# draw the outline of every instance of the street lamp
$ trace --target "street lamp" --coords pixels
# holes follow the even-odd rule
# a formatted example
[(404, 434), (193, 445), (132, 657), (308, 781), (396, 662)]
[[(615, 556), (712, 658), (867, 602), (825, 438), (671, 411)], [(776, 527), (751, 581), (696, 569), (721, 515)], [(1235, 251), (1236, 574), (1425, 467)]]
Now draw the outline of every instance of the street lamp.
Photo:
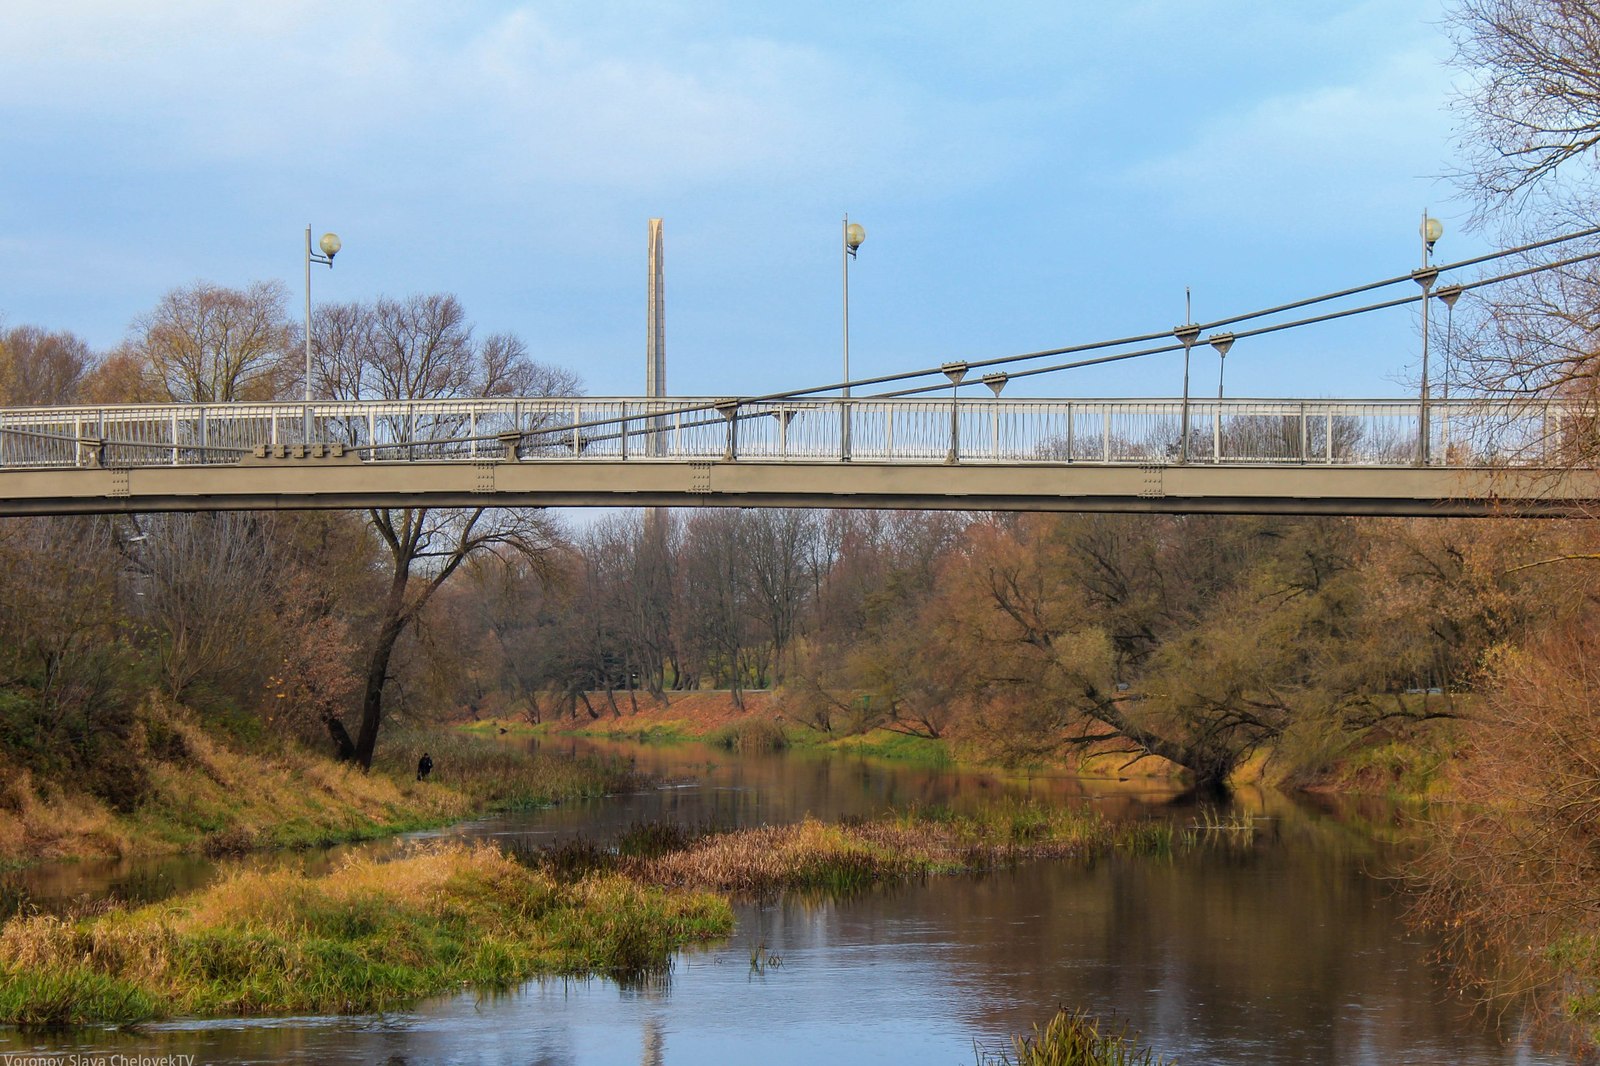
[[(966, 362), (950, 362), (942, 365), (940, 369), (951, 383), (952, 389), (950, 443), (946, 461), (949, 465), (959, 463), (959, 426), (958, 393), (959, 386), (970, 368)], [(997, 398), (1000, 390), (992, 385)], [(999, 386), (1003, 387), (1004, 381)]]
[(311, 264), (315, 263), (332, 267), (334, 257), (343, 245), (337, 235), (331, 232), (323, 234), (319, 241), (320, 255), (313, 250), (311, 240), (312, 229), (308, 223), (305, 232), (305, 379), (304, 386), (306, 443), (310, 444), (312, 384)]
[(1224, 389), (1225, 359), (1235, 340), (1232, 332), (1214, 334), (1206, 340), (1219, 354), (1219, 375), (1218, 404), (1214, 420), (1214, 443), (1213, 462), (1221, 462), (1221, 420)]
[(1419, 398), (1419, 428), (1418, 465), (1427, 465), (1429, 458), (1430, 436), (1428, 404), (1429, 400), (1429, 295), (1439, 272), (1430, 262), (1432, 252), (1443, 231), (1443, 225), (1439, 220), (1428, 215), (1425, 209), (1419, 229), (1422, 246), (1421, 252), (1422, 266), (1411, 275), (1423, 290), (1421, 317), (1422, 343), (1421, 376)]
[[(857, 256), (858, 250), (867, 235), (864, 227), (857, 223), (850, 223), (847, 213), (843, 220), (842, 264), (843, 284), (843, 375), (842, 398), (847, 401), (851, 394), (850, 382), (848, 296), (849, 262)], [(850, 460), (850, 405), (844, 401), (841, 405), (841, 459)]]

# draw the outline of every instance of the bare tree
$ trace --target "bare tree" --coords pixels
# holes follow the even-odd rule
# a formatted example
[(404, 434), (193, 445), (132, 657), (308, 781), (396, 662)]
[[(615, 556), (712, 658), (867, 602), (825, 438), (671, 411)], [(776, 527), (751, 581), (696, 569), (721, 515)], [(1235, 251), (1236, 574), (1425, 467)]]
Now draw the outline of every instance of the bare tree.
[[(323, 390), (333, 398), (411, 400), (550, 394), (556, 390), (575, 391), (575, 379), (563, 372), (534, 364), (519, 340), (500, 334), (478, 343), (459, 303), (452, 295), (437, 294), (325, 309), (316, 321), (329, 332), (315, 339), (314, 350), (323, 353)], [(340, 755), (370, 768), (383, 718), (384, 691), (397, 642), (432, 598), (470, 557), (487, 553), (520, 558), (525, 566), (540, 567), (558, 540), (555, 525), (539, 511), (521, 509), (374, 508), (368, 512), (369, 522), (389, 554), (389, 576), (365, 670), (359, 731), (353, 740), (337, 717), (327, 723)]]
[(132, 546), (131, 555), (140, 577), (136, 592), (141, 612), (158, 631), (157, 660), (162, 681), (173, 698), (180, 698), (202, 676), (238, 682), (256, 664), (254, 651), (268, 644), (265, 632), (275, 624), (275, 577), (280, 565), (271, 534), (272, 516), (244, 512), (216, 512), (144, 516), (141, 527), (143, 538)]
[(1459, 97), (1457, 108), (1465, 120), (1462, 145), (1468, 169), (1460, 177), (1485, 211), (1549, 186), (1548, 179), (1573, 162), (1593, 169), (1592, 151), (1600, 141), (1600, 10), (1586, 0), (1458, 0), (1448, 16), (1457, 47), (1456, 64), (1473, 79)]
[[(1600, 130), (1600, 9), (1579, 0), (1455, 0), (1446, 16), (1457, 47), (1455, 65), (1467, 75), (1455, 104), (1462, 121), (1462, 169), (1456, 181), (1476, 203), (1479, 223), (1493, 220), (1513, 240), (1529, 239), (1596, 223), (1600, 213), (1595, 181)], [(1468, 297), (1453, 317), (1461, 333), (1443, 350), (1444, 387), (1510, 400), (1515, 414), (1471, 441), (1452, 441), (1453, 449), (1471, 448), (1490, 459), (1520, 453), (1545, 466), (1590, 466), (1600, 456), (1594, 428), (1600, 417), (1600, 367), (1594, 337), (1600, 325), (1600, 276), (1591, 262), (1537, 273)], [(1564, 400), (1564, 415), (1553, 420), (1545, 416), (1546, 399)], [(1578, 246), (1565, 245), (1563, 255), (1577, 254)]]
[(764, 509), (746, 513), (740, 525), (740, 543), (749, 609), (761, 624), (770, 643), (777, 671), (781, 673), (789, 646), (797, 631), (808, 590), (805, 562), (817, 533), (818, 523), (814, 512), (792, 509)]
[(75, 400), (85, 376), (94, 364), (94, 357), (86, 342), (68, 331), (48, 332), (36, 326), (19, 326), (0, 335), (0, 403), (17, 406), (66, 404)]
[(201, 281), (165, 294), (155, 309), (136, 319), (125, 348), (138, 362), (149, 385), (161, 398), (175, 402), (207, 403), (271, 399), (283, 395), (298, 376), (298, 361), (293, 358), (295, 330), (287, 315), (287, 291), (280, 282), (254, 282), (244, 289), (231, 289)]

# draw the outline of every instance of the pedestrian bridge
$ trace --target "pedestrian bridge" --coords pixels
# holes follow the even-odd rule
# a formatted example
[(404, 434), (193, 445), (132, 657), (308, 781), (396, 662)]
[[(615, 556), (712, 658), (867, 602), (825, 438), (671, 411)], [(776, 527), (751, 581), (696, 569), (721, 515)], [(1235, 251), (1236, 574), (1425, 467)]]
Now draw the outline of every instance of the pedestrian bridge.
[(1586, 512), (1600, 502), (1600, 478), (1593, 469), (1571, 469), (1600, 426), (1594, 406), (1554, 401), (1003, 399), (997, 397), (744, 400), (580, 397), (407, 402), (245, 403), (0, 409), (0, 515), (415, 506), (774, 506), (1005, 510), (1413, 515), (1561, 515)]

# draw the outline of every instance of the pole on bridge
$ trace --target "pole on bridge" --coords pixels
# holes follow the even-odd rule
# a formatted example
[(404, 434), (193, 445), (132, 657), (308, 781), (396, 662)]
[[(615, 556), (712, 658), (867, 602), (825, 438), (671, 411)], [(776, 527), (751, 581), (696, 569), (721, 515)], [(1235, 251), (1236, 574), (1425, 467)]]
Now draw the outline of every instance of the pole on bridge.
[(1190, 356), (1193, 345), (1200, 335), (1201, 327), (1193, 322), (1174, 328), (1173, 335), (1184, 347), (1184, 369), (1180, 419), (1181, 425), (1179, 459), (1180, 463), (1187, 463), (1189, 459), (1190, 413)]
[(851, 425), (852, 413), (849, 401), (851, 394), (849, 356), (849, 319), (848, 315), (849, 275), (849, 262), (857, 256), (860, 245), (864, 242), (866, 234), (863, 225), (850, 223), (847, 214), (843, 218), (842, 264), (843, 286), (843, 379), (841, 409), (841, 461), (851, 460)]
[(1221, 421), (1222, 417), (1222, 406), (1224, 395), (1224, 378), (1226, 357), (1235, 339), (1232, 332), (1213, 334), (1207, 341), (1219, 354), (1219, 375), (1218, 404), (1214, 419), (1213, 462), (1220, 462), (1222, 449)]
[(332, 267), (334, 258), (343, 245), (336, 234), (330, 232), (323, 235), (318, 243), (322, 254), (314, 253), (311, 242), (312, 229), (309, 223), (305, 230), (305, 365), (303, 430), (305, 443), (310, 444), (312, 437), (312, 345), (311, 264), (316, 263)]
[(1421, 314), (1422, 348), (1419, 399), (1419, 437), (1417, 453), (1418, 466), (1426, 466), (1430, 460), (1429, 390), (1429, 294), (1440, 272), (1430, 265), (1430, 258), (1436, 242), (1442, 236), (1443, 228), (1441, 221), (1429, 216), (1425, 209), (1419, 231), (1422, 242), (1422, 266), (1411, 275), (1423, 290)]
[(950, 445), (946, 460), (949, 465), (959, 463), (959, 433), (958, 388), (970, 368), (966, 362), (953, 362), (942, 365), (941, 370), (950, 381), (952, 386), (951, 425)]

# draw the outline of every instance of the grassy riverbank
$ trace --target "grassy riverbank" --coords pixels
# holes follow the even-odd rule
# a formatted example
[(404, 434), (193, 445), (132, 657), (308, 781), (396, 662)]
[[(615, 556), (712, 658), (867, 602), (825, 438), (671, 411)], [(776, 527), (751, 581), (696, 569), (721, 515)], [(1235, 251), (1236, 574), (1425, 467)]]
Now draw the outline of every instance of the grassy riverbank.
[[(536, 725), (511, 720), (474, 722), (464, 729), (493, 736), (501, 732), (556, 733), (639, 743), (705, 742), (744, 754), (781, 750), (832, 751), (927, 767), (981, 767), (1023, 772), (1077, 773), (1086, 777), (1169, 781), (1183, 777), (1175, 766), (1159, 758), (1145, 758), (1130, 767), (1126, 751), (1098, 753), (1092, 748), (1019, 765), (995, 762), (982, 748), (951, 737), (931, 737), (888, 728), (824, 731), (804, 724), (788, 714), (783, 691), (743, 692), (737, 702), (730, 692), (706, 690), (618, 701), (615, 713), (549, 720)], [(1438, 719), (1399, 727), (1313, 738), (1295, 737), (1264, 745), (1241, 763), (1230, 780), (1234, 787), (1257, 786), (1358, 795), (1378, 795), (1393, 800), (1438, 801), (1453, 798), (1462, 753), (1460, 731), (1454, 720)], [(1456, 697), (1463, 714), (1470, 713), (1475, 701), (1468, 697)], [(609, 705), (592, 697), (595, 707)]]
[[(539, 755), (447, 728), (432, 730), (393, 728), (382, 738), (377, 761), (369, 774), (291, 745), (247, 745), (202, 725), (186, 710), (154, 703), (142, 709), (139, 734), (131, 742), (146, 784), (137, 802), (124, 811), (62, 779), (45, 780), (23, 771), (0, 782), (0, 866), (42, 859), (157, 854), (193, 851), (218, 854), (270, 848), (303, 847), (365, 839), (453, 822), (485, 811), (537, 806), (575, 797), (631, 790), (640, 784), (633, 772), (595, 760), (576, 761)], [(424, 750), (432, 755), (436, 770), (427, 782), (415, 781), (415, 762)]]
[(395, 861), (353, 860), (320, 879), (289, 871), (234, 873), (200, 893), (133, 910), (73, 920), (46, 916), (16, 917), (0, 931), (0, 1022), (29, 1026), (135, 1022), (170, 1016), (239, 1016), (292, 1013), (361, 1013), (396, 1008), (457, 987), (502, 988), (538, 975), (637, 975), (665, 968), (672, 951), (690, 942), (726, 935), (733, 925), (727, 902), (703, 893), (661, 891), (612, 874), (565, 881), (513, 861), (491, 846), (437, 845)]

